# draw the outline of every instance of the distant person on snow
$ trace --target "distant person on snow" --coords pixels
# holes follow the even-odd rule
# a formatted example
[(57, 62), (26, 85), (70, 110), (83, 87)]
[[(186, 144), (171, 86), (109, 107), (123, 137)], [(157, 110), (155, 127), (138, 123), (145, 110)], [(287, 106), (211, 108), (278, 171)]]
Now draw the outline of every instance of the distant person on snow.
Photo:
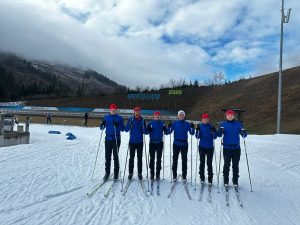
[(238, 186), (239, 170), (239, 164), (241, 152), (240, 145), (240, 139), (239, 135), (243, 136), (244, 138), (247, 137), (247, 133), (243, 126), (241, 122), (235, 120), (235, 114), (233, 110), (227, 110), (226, 113), (226, 121), (222, 122), (218, 131), (217, 134), (220, 138), (223, 136), (223, 149), (224, 165), (223, 169), (224, 185), (226, 187), (228, 186), (229, 178), (229, 174), (231, 162), (232, 160), (232, 164), (233, 176), (232, 181), (234, 186)]
[(187, 180), (186, 175), (187, 177), (187, 164), (188, 142), (188, 132), (192, 135), (196, 134), (195, 133), (195, 128), (193, 123), (188, 123), (185, 119), (185, 112), (181, 109), (178, 113), (178, 120), (174, 121), (173, 123), (169, 123), (168, 128), (169, 126), (169, 133), (170, 133), (174, 132), (173, 151), (173, 163), (172, 167), (173, 175), (173, 181), (177, 181), (177, 173), (178, 159), (179, 153), (181, 153), (182, 163), (182, 175), (183, 181), (185, 184)]
[(19, 125), (19, 121), (17, 117), (15, 117), (14, 123), (18, 125)]
[(51, 125), (52, 121), (52, 115), (49, 113), (48, 112), (46, 116), (47, 122), (48, 125), (50, 123)]
[(84, 117), (85, 122), (84, 125), (85, 126), (87, 127), (88, 118), (89, 116), (88, 112), (85, 112)]
[(117, 180), (119, 177), (119, 161), (118, 152), (121, 142), (121, 137), (120, 132), (125, 130), (124, 129), (124, 122), (123, 117), (122, 117), (117, 114), (117, 106), (116, 104), (112, 104), (109, 106), (110, 114), (106, 115), (100, 125), (100, 129), (103, 130), (106, 128), (105, 147), (105, 175), (103, 178), (104, 182), (105, 181), (109, 178), (110, 174), (111, 162), (111, 156), (113, 152), (114, 166), (114, 178), (112, 179)]
[(204, 183), (205, 179), (205, 158), (207, 163), (208, 181), (209, 185), (212, 185), (213, 175), (213, 169), (212, 164), (214, 151), (213, 140), (217, 138), (216, 128), (209, 123), (209, 115), (207, 114), (203, 114), (201, 123), (197, 125), (196, 130), (196, 139), (200, 139), (199, 148), (200, 161), (199, 172), (201, 183)]
[(155, 154), (157, 154), (156, 169), (156, 180), (160, 181), (161, 161), (164, 143), (163, 142), (163, 134), (168, 134), (168, 130), (164, 122), (160, 120), (160, 113), (161, 112), (158, 111), (154, 112), (154, 119), (147, 124), (146, 130), (146, 134), (149, 134), (150, 136), (149, 150), (150, 154), (150, 162), (149, 166), (150, 170), (150, 179), (154, 181), (154, 175), (155, 171), (154, 168), (155, 158)]
[(142, 172), (142, 167), (143, 147), (143, 135), (145, 131), (145, 127), (146, 127), (144, 119), (141, 116), (141, 108), (139, 107), (135, 107), (134, 110), (134, 115), (132, 118), (128, 119), (125, 129), (126, 132), (130, 131), (130, 135), (129, 146), (130, 150), (129, 167), (129, 172), (128, 179), (131, 180), (133, 175), (135, 153), (137, 153), (138, 169), (138, 179), (141, 180), (143, 179)]

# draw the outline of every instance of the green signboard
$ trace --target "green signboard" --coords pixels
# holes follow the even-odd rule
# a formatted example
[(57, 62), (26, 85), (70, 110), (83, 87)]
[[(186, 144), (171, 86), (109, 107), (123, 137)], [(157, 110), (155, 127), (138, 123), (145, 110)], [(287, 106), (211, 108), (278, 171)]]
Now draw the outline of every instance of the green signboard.
[(169, 91), (169, 96), (181, 96), (182, 94), (182, 90), (178, 89), (172, 89), (170, 90)]

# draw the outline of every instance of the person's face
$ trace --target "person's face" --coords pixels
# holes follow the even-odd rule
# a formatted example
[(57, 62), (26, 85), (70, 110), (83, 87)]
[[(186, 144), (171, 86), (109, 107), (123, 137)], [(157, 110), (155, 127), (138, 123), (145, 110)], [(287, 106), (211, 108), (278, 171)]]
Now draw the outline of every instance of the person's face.
[(134, 114), (136, 118), (140, 117), (140, 111), (135, 111)]
[(154, 115), (154, 120), (159, 120), (159, 115), (157, 114)]
[(205, 124), (209, 123), (209, 119), (208, 118), (204, 118), (203, 120), (202, 118), (202, 123)]
[(235, 117), (234, 114), (228, 114), (227, 116), (226, 114), (226, 118), (228, 121), (232, 121)]
[(178, 115), (178, 119), (180, 120), (184, 120), (185, 117), (186, 116), (182, 113)]
[(112, 115), (116, 115), (117, 114), (117, 110), (115, 109), (110, 109), (111, 116)]

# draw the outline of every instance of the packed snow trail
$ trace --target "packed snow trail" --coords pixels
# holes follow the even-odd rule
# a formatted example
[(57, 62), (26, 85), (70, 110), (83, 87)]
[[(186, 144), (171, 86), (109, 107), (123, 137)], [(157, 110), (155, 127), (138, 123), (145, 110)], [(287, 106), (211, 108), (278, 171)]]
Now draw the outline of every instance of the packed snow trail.
[[(250, 192), (245, 156), (242, 145), (242, 152), (240, 166), (239, 190), (242, 198), (243, 208), (239, 207), (234, 188), (230, 188), (229, 207), (225, 205), (225, 190), (222, 184), (222, 175), (220, 181), (220, 195), (217, 191), (215, 176), (212, 188), (212, 203), (207, 202), (208, 189), (205, 188), (202, 201), (198, 201), (200, 185), (198, 181), (196, 191), (190, 188), (192, 200), (188, 199), (183, 185), (179, 182), (170, 198), (167, 198), (171, 185), (170, 180), (170, 164), (167, 156), (165, 160), (165, 180), (160, 180), (160, 196), (154, 195), (146, 197), (142, 191), (135, 171), (133, 180), (125, 196), (121, 194), (121, 183), (116, 183), (108, 198), (103, 197), (113, 181), (109, 181), (89, 198), (86, 194), (101, 181), (104, 174), (104, 145), (102, 141), (95, 173), (95, 180), (91, 180), (93, 167), (100, 136), (99, 128), (88, 128), (72, 126), (44, 125), (31, 124), (31, 144), (0, 148), (0, 225), (75, 224), (112, 224), (116, 225), (143, 224), (169, 224), (173, 225), (196, 224), (285, 224), (300, 224), (300, 196), (298, 191), (300, 187), (300, 137), (296, 135), (250, 135), (246, 140), (254, 193)], [(122, 141), (120, 149), (121, 170), (124, 168), (128, 140), (128, 133), (122, 133)], [(76, 135), (78, 139), (72, 141), (66, 140), (66, 132), (71, 132)], [(48, 134), (48, 130), (61, 130), (61, 135)], [(165, 155), (169, 155), (169, 141), (165, 142)], [(181, 161), (179, 157), (178, 174), (181, 174)], [(220, 140), (216, 139), (216, 148), (219, 152)], [(145, 164), (144, 160), (143, 169), (143, 174), (146, 178)], [(125, 185), (127, 180), (128, 170), (125, 174)], [(195, 156), (196, 146), (193, 146)], [(147, 136), (147, 146), (149, 140)]]

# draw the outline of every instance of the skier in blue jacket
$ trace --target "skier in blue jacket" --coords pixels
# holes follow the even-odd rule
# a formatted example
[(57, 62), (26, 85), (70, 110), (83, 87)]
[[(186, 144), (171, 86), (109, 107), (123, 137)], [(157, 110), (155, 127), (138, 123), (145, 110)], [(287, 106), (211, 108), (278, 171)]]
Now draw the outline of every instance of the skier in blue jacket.
[(192, 135), (196, 134), (195, 133), (195, 128), (193, 123), (188, 123), (185, 119), (185, 112), (181, 109), (178, 113), (178, 120), (174, 121), (174, 122), (169, 124), (169, 131), (170, 135), (173, 131), (174, 133), (173, 150), (173, 163), (172, 167), (173, 175), (173, 180), (176, 181), (177, 177), (177, 171), (178, 159), (179, 153), (181, 153), (182, 163), (182, 176), (184, 184), (186, 182), (187, 170), (187, 163), (188, 141), (188, 132)]
[(155, 153), (157, 154), (156, 169), (156, 180), (160, 181), (161, 161), (164, 143), (163, 142), (163, 136), (164, 134), (168, 134), (168, 130), (164, 122), (160, 120), (160, 113), (161, 112), (158, 111), (154, 112), (154, 119), (147, 124), (146, 130), (146, 134), (149, 134), (150, 138), (149, 148), (150, 156), (150, 161), (149, 165), (150, 171), (150, 179), (154, 181), (154, 173), (155, 173), (154, 169)]
[(106, 180), (110, 177), (111, 157), (111, 156), (113, 152), (114, 166), (114, 180), (117, 180), (119, 175), (119, 162), (118, 151), (121, 143), (121, 139), (120, 132), (125, 130), (124, 129), (124, 122), (123, 117), (119, 116), (117, 113), (117, 105), (115, 104), (111, 104), (109, 108), (110, 110), (110, 114), (106, 115), (100, 125), (100, 129), (103, 130), (106, 128), (105, 147), (105, 175), (102, 180)]
[(129, 146), (130, 150), (129, 167), (129, 172), (128, 179), (131, 180), (133, 175), (134, 165), (135, 152), (137, 153), (138, 169), (138, 176), (139, 180), (143, 180), (142, 171), (142, 167), (143, 147), (143, 135), (145, 132), (146, 125), (144, 120), (141, 116), (141, 108), (139, 107), (135, 107), (134, 110), (134, 116), (131, 118), (129, 118), (127, 123), (125, 129), (126, 132), (130, 131), (130, 135)]
[(202, 117), (202, 123), (197, 125), (196, 132), (196, 138), (200, 140), (199, 147), (200, 161), (199, 172), (201, 183), (204, 183), (205, 179), (205, 156), (207, 159), (208, 182), (210, 186), (212, 184), (213, 174), (213, 170), (212, 165), (214, 150), (213, 139), (217, 138), (216, 128), (209, 123), (209, 115), (207, 114), (203, 114)]
[(241, 152), (240, 143), (240, 135), (247, 138), (247, 133), (243, 126), (241, 122), (235, 120), (235, 114), (233, 110), (228, 110), (226, 113), (226, 121), (222, 122), (218, 131), (217, 134), (219, 137), (223, 137), (223, 144), (222, 142), (223, 148), (224, 166), (223, 168), (224, 186), (228, 186), (229, 178), (230, 165), (232, 160), (232, 164), (233, 176), (232, 181), (234, 186), (238, 186), (239, 170), (239, 164)]

